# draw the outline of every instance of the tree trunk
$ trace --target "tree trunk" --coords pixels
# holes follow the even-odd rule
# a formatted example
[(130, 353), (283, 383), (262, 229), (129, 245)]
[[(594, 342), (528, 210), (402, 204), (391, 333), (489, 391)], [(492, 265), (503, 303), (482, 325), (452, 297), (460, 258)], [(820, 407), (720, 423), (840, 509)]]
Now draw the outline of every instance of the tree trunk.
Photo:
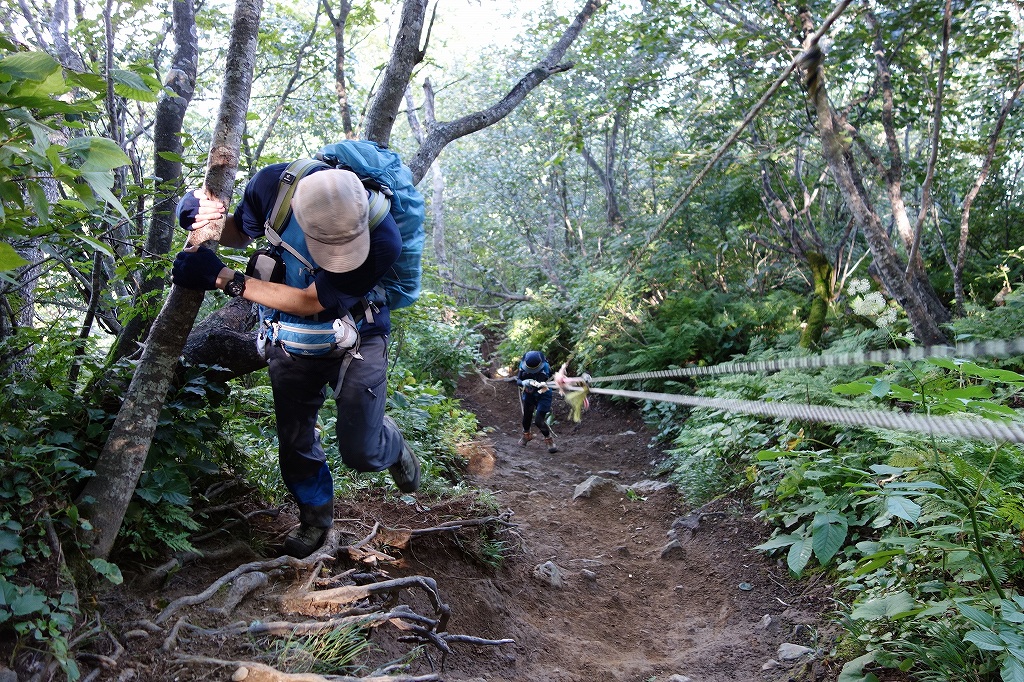
[(877, 23), (872, 12), (867, 11), (866, 16), (875, 33), (874, 44), (875, 61), (882, 98), (882, 124), (889, 153), (889, 163), (887, 168), (878, 162), (879, 174), (883, 177), (894, 223), (908, 255), (908, 265), (904, 274), (910, 286), (927, 309), (929, 315), (939, 323), (949, 322), (950, 313), (938, 297), (931, 284), (919, 249), (915, 247), (918, 238), (916, 229), (911, 223), (903, 196), (902, 184), (904, 163), (896, 134), (894, 118), (895, 101), (889, 64)]
[[(163, 309), (155, 321), (146, 347), (107, 441), (95, 467), (96, 474), (86, 486), (77, 502), (91, 520), (92, 530), (86, 538), (93, 557), (105, 558), (109, 556), (146, 460), (173, 373), (203, 299), (202, 293), (173, 286)], [(220, 109), (215, 123), (205, 187), (228, 205), (238, 164), (240, 144), (251, 87), (262, 0), (237, 0), (229, 44)], [(218, 232), (213, 236), (215, 248)]]
[[(822, 145), (822, 151), (849, 209), (862, 230), (873, 258), (873, 262), (887, 290), (905, 310), (917, 340), (926, 345), (949, 343), (948, 339), (914, 288), (910, 286), (905, 276), (905, 266), (899, 257), (879, 216), (872, 205), (862, 182), (856, 160), (848, 144), (842, 141), (836, 128), (845, 122), (834, 112), (829, 104), (820, 61), (821, 53), (818, 47), (808, 45), (818, 56), (808, 68), (808, 95), (816, 114), (818, 131)], [(809, 12), (803, 12), (805, 28), (810, 29)]]
[[(425, 19), (427, 0), (404, 0), (400, 27), (379, 89), (373, 97), (368, 109), (364, 129), (365, 138), (387, 147), (389, 143), (392, 129), (405, 92), (411, 79), (413, 69), (423, 58), (424, 52), (419, 45)], [(422, 177), (422, 173), (418, 176), (414, 176), (414, 182), (418, 182)]]
[[(198, 62), (198, 41), (192, 0), (176, 0), (173, 4), (173, 33), (177, 47), (163, 85), (174, 95), (164, 95), (157, 106), (154, 124), (154, 174), (157, 180), (153, 214), (146, 241), (146, 254), (167, 254), (172, 243), (175, 226), (175, 211), (182, 165), (180, 161), (164, 158), (165, 151), (179, 158), (183, 150), (180, 137), (184, 117), (195, 91)], [(134, 353), (157, 313), (156, 302), (164, 287), (164, 279), (145, 275), (134, 300), (135, 315), (126, 322), (108, 356), (110, 363)]]
[(832, 297), (833, 268), (828, 259), (818, 252), (807, 252), (805, 256), (811, 270), (813, 286), (813, 295), (807, 320), (799, 342), (801, 347), (810, 349), (818, 346), (823, 332), (829, 304)]
[(344, 36), (347, 19), (352, 7), (352, 0), (339, 0), (339, 14), (335, 15), (331, 6), (331, 0), (323, 0), (326, 13), (333, 28), (335, 40), (335, 88), (342, 120), (343, 131), (347, 139), (354, 139), (355, 135), (352, 120), (345, 74), (346, 50)]

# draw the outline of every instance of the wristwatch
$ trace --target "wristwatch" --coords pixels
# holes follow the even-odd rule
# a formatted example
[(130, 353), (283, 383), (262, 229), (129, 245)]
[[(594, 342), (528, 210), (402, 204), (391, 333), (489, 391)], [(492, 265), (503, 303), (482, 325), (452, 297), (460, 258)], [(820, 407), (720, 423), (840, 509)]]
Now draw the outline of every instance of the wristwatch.
[(225, 284), (224, 289), (226, 294), (232, 297), (239, 297), (243, 295), (246, 287), (246, 276), (241, 272), (235, 271), (232, 279)]

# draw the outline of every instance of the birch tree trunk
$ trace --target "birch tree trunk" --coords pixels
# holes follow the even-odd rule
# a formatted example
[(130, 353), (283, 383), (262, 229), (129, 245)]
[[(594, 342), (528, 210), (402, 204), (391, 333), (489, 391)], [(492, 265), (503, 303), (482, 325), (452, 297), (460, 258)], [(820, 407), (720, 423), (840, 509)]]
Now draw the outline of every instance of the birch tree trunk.
[[(174, 371), (203, 299), (202, 293), (173, 286), (169, 297), (154, 323), (144, 352), (107, 441), (95, 467), (96, 474), (85, 487), (77, 502), (93, 525), (86, 539), (93, 557), (104, 558), (109, 556), (142, 471)], [(215, 123), (205, 185), (207, 190), (229, 205), (238, 164), (240, 145), (252, 81), (262, 0), (237, 0), (230, 37), (220, 108)], [(214, 248), (220, 235), (218, 227), (210, 237)]]

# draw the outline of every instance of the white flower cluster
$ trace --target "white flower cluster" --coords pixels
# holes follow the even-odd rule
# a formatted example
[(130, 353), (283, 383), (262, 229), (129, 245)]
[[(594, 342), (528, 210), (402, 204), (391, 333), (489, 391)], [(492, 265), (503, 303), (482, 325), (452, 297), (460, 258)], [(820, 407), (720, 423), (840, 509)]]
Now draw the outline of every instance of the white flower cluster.
[(870, 282), (866, 279), (854, 279), (847, 285), (847, 293), (853, 298), (850, 302), (851, 308), (855, 314), (874, 319), (877, 326), (883, 328), (891, 327), (897, 320), (897, 309), (895, 305), (890, 305), (880, 291), (870, 291)]
[(870, 283), (868, 279), (860, 278), (862, 279), (855, 279), (851, 280), (847, 287), (848, 294), (852, 297), (870, 291)]
[(851, 301), (851, 307), (856, 314), (864, 316), (873, 317), (880, 315), (886, 309), (887, 305), (885, 298), (880, 292), (868, 292), (865, 296), (858, 296)]

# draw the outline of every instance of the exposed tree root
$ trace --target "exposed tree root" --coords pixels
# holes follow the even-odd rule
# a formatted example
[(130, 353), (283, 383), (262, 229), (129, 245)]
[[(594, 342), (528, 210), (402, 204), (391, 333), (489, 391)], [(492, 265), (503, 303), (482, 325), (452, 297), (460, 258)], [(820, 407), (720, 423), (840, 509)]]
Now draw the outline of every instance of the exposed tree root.
[(231, 678), (232, 682), (442, 682), (442, 678), (435, 674), (421, 676), (393, 675), (362, 677), (340, 676), (335, 675), (323, 676), (315, 674), (292, 674), (279, 671), (269, 666), (253, 662), (241, 661), (231, 661), (205, 657), (187, 656), (179, 656), (174, 659), (175, 663), (224, 666), (237, 668)]
[(212, 612), (225, 617), (229, 616), (236, 606), (250, 593), (268, 584), (270, 575), (261, 571), (254, 571), (240, 576), (232, 582), (231, 587), (223, 605), (219, 608), (210, 609)]
[[(363, 564), (396, 560), (371, 546), (406, 548), (412, 538), (492, 525), (516, 527), (504, 517), (493, 517), (448, 522), (426, 529), (388, 529), (376, 524), (367, 536), (347, 546), (340, 546), (343, 531), (337, 522), (329, 531), (321, 548), (305, 560), (286, 556), (244, 564), (217, 579), (203, 593), (180, 597), (165, 607), (151, 623), (146, 622), (133, 632), (145, 637), (141, 629), (162, 631), (182, 609), (203, 604), (223, 592), (222, 588), (231, 585), (219, 606), (208, 610), (227, 619), (243, 599), (286, 573), (293, 573), (299, 580), (280, 600), (280, 612), (301, 614), (320, 619), (303, 621), (238, 622), (214, 628), (204, 628), (193, 625), (184, 617), (178, 617), (161, 645), (163, 651), (169, 652), (178, 648), (180, 638), (281, 637), (309, 636), (345, 628), (372, 629), (388, 623), (402, 632), (399, 641), (429, 645), (441, 652), (442, 667), (454, 644), (493, 645), (515, 644), (512, 639), (492, 640), (446, 632), (452, 609), (444, 602), (434, 579), (422, 575), (382, 580), (382, 573), (353, 568), (334, 576), (324, 575), (324, 565), (335, 563), (335, 557), (340, 555)], [(185, 656), (175, 659), (181, 663), (238, 666), (233, 679), (255, 682), (313, 682), (341, 680), (419, 681), (440, 680), (439, 676), (414, 677), (375, 673), (365, 678), (286, 673), (262, 664)], [(400, 602), (403, 590), (420, 590), (434, 611), (428, 615), (420, 614)]]
[(234, 542), (217, 550), (208, 552), (180, 552), (175, 554), (173, 558), (158, 567), (141, 579), (141, 583), (143, 587), (155, 589), (166, 582), (168, 578), (187, 564), (202, 560), (221, 562), (237, 556), (238, 557), (254, 558), (254, 552), (248, 544), (241, 542)]

